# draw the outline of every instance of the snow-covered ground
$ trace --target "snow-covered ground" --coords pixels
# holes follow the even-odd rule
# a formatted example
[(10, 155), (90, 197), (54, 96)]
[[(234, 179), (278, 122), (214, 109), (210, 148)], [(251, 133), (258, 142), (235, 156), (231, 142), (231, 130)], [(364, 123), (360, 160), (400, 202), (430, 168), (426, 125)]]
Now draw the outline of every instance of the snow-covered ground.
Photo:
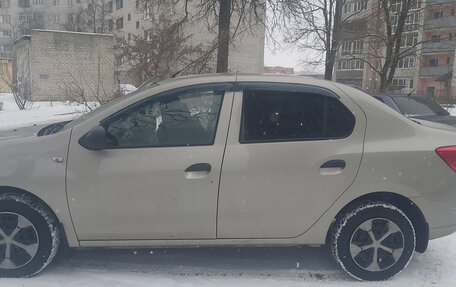
[(72, 287), (86, 287), (149, 286), (165, 287), (181, 286), (194, 287), (215, 286), (219, 287), (234, 286), (286, 287), (291, 286), (397, 286), (401, 287), (418, 286), (456, 286), (456, 234), (447, 237), (431, 241), (428, 250), (423, 254), (416, 253), (407, 268), (395, 278), (385, 282), (357, 282), (342, 271), (332, 258), (326, 248), (295, 247), (273, 248), (219, 248), (173, 249), (109, 250), (100, 249), (76, 251), (52, 265), (37, 277), (28, 279), (0, 279), (0, 286), (17, 287), (55, 287), (59, 286)]
[(3, 108), (0, 112), (0, 130), (5, 130), (18, 127), (29, 126), (36, 124), (43, 124), (61, 121), (70, 120), (78, 116), (87, 111), (86, 107), (74, 103), (62, 102), (35, 102), (26, 110), (19, 110), (11, 94), (0, 94), (0, 102), (3, 102)]
[[(222, 248), (107, 250), (103, 249), (73, 251), (71, 255), (62, 258), (38, 276), (30, 279), (0, 279), (0, 287), (49, 287), (64, 286), (68, 287), (129, 286), (199, 286), (241, 286), (281, 286), (408, 286), (456, 286), (456, 234), (429, 242), (429, 249), (423, 254), (416, 254), (406, 269), (396, 277), (386, 282), (357, 282), (344, 273), (332, 258), (326, 248), (293, 247), (281, 248)], [(59, 102), (49, 103), (36, 103), (28, 110), (19, 112), (10, 95), (0, 94), (0, 102), (5, 103), (0, 115), (0, 130), (35, 124), (41, 124), (72, 119), (86, 110), (83, 106)], [(452, 114), (456, 116), (456, 109), (452, 109)]]

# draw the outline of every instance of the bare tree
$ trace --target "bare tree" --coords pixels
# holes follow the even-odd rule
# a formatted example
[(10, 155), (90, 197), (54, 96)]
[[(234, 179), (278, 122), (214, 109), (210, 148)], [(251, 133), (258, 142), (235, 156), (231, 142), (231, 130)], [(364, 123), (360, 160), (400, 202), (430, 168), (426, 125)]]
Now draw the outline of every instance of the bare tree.
[(144, 35), (134, 36), (131, 42), (126, 39), (122, 38), (118, 40), (118, 58), (123, 59), (128, 65), (130, 75), (134, 78), (135, 84), (139, 84), (150, 78), (159, 77), (170, 77), (180, 68), (192, 64), (188, 67), (196, 71), (206, 71), (211, 59), (209, 54), (200, 45), (194, 46), (187, 43), (192, 35), (184, 36), (177, 22), (171, 22), (163, 13), (152, 26), (152, 28), (144, 31)]
[(179, 25), (183, 25), (187, 23), (194, 23), (200, 21), (205, 21), (209, 30), (211, 30), (217, 27), (216, 40), (208, 51), (216, 52), (217, 61), (216, 72), (221, 73), (228, 72), (229, 51), (235, 37), (247, 31), (255, 25), (264, 23), (266, 2), (271, 0), (213, 0), (209, 1), (205, 0), (190, 0), (178, 1), (177, 4), (161, 0), (141, 0), (142, 5), (141, 9), (148, 9), (151, 7), (163, 7), (167, 5), (181, 5), (177, 7), (182, 10), (175, 20)]
[(102, 61), (102, 56), (98, 54), (97, 61), (97, 70), (94, 78), (92, 73), (90, 76), (76, 67), (70, 71), (67, 72), (68, 76), (68, 79), (60, 84), (60, 89), (63, 97), (72, 102), (76, 102), (83, 105), (90, 110), (102, 105), (119, 96), (114, 89), (105, 86), (106, 81), (110, 78), (106, 76), (101, 69)]
[(0, 82), (6, 86), (10, 89), (14, 99), (17, 106), (20, 110), (24, 110), (30, 107), (32, 103), (31, 100), (31, 82), (26, 71), (27, 67), (22, 67), (25, 69), (20, 69), (21, 72), (17, 75), (13, 72), (12, 64), (11, 66), (8, 62), (2, 62), (0, 65)]
[(374, 22), (368, 32), (367, 37), (368, 48), (366, 52), (367, 63), (372, 70), (377, 73), (380, 79), (379, 92), (384, 92), (390, 89), (396, 70), (399, 61), (407, 56), (415, 55), (418, 47), (424, 41), (418, 41), (418, 34), (419, 24), (413, 22), (409, 25), (407, 19), (421, 18), (421, 10), (420, 1), (414, 0), (380, 0), (378, 8), (372, 18)]
[(271, 7), (282, 16), (277, 20), (282, 21), (282, 32), (285, 36), (285, 41), (303, 49), (310, 49), (317, 52), (316, 59), (308, 60), (306, 64), (321, 64), (322, 59), (324, 62), (325, 72), (324, 79), (331, 80), (333, 76), (333, 72), (336, 61), (337, 53), (341, 43), (343, 33), (349, 32), (351, 22), (369, 18), (369, 12), (367, 12), (367, 1), (360, 1), (359, 9), (348, 15), (343, 16), (343, 10), (346, 0), (290, 0), (286, 1), (280, 1)]
[(112, 28), (113, 23), (111, 15), (113, 2), (109, 0), (87, 0), (87, 6), (81, 6), (75, 7), (69, 10), (67, 14), (67, 19), (65, 24), (65, 28), (70, 31), (75, 31), (79, 32), (84, 31), (89, 31), (95, 33), (105, 33), (109, 32)]

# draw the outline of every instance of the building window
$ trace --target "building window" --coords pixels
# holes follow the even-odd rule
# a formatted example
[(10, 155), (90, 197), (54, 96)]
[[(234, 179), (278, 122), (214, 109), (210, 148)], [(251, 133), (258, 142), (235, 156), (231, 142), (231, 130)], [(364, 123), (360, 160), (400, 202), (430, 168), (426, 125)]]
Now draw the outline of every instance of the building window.
[(131, 41), (132, 35), (131, 33), (128, 33), (128, 41)]
[(36, 22), (43, 22), (44, 20), (44, 13), (42, 12), (33, 12), (33, 20)]
[(434, 67), (438, 66), (438, 59), (434, 58), (432, 59), (430, 59), (429, 62), (429, 66)]
[(397, 68), (410, 68), (415, 67), (415, 57), (413, 56), (408, 56), (410, 57), (405, 57), (401, 59), (399, 59), (398, 63)]
[(123, 58), (119, 56), (119, 57), (114, 58), (116, 59), (116, 66), (121, 66), (123, 63)]
[(32, 22), (31, 21), (31, 16), (28, 14), (19, 14), (18, 17), (18, 21), (20, 24), (24, 24)]
[(11, 21), (10, 15), (0, 15), (0, 23), (10, 23)]
[(54, 15), (53, 16), (53, 23), (57, 23), (56, 24), (60, 22), (60, 15), (56, 14)]
[(131, 14), (129, 13), (127, 17), (129, 22), (131, 19)]
[(60, 6), (60, 0), (53, 0), (53, 6)]
[(434, 12), (434, 19), (439, 19), (443, 17), (443, 12), (441, 11), (437, 12)]
[(136, 29), (139, 29), (140, 25), (140, 23), (138, 20), (136, 23)]
[(414, 80), (410, 78), (393, 78), (392, 85), (392, 86), (404, 88), (412, 89), (413, 87)]
[(3, 38), (11, 38), (11, 30), (0, 30), (0, 37)]
[(418, 33), (410, 33), (408, 34), (403, 34), (401, 40), (400, 46), (403, 47), (409, 47), (417, 45), (418, 41)]
[(143, 11), (143, 18), (146, 19), (150, 19), (151, 13), (152, 11), (151, 7), (146, 7)]
[(116, 20), (116, 29), (122, 29), (123, 27), (123, 17), (122, 17)]
[(440, 42), (440, 35), (432, 35), (432, 42), (435, 43)]
[(450, 63), (450, 59), (451, 58), (447, 57), (447, 62), (446, 60), (448, 66)]
[(342, 60), (338, 62), (337, 66), (339, 70), (360, 70), (364, 69), (364, 61), (360, 59), (351, 59), (349, 60)]
[(116, 0), (116, 10), (118, 10), (122, 8), (123, 8), (123, 0)]
[(18, 4), (18, 8), (19, 7), (23, 8), (30, 7), (30, 0), (19, 0)]
[[(32, 3), (33, 5), (38, 6), (42, 6), (44, 4), (44, 0), (33, 0)], [(68, 0), (69, 4), (70, 2), (71, 1), (73, 0)]]
[(453, 33), (449, 33), (449, 40), (452, 41), (453, 39)]
[(455, 16), (455, 9), (453, 9), (455, 8), (451, 9), (451, 16)]
[(0, 0), (0, 8), (10, 8), (10, 0)]
[(106, 11), (109, 13), (113, 12), (113, 1), (109, 1), (106, 5)]

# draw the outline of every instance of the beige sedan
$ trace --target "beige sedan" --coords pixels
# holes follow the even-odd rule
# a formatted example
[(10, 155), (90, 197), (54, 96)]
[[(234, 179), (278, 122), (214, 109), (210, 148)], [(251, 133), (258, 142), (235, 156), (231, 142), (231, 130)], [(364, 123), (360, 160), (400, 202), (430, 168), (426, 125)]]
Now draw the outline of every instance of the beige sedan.
[(72, 122), (48, 126), (33, 134), (0, 139), (0, 275), (4, 277), (31, 276), (41, 271), (63, 247), (123, 247), (303, 245), (329, 245), (340, 266), (355, 278), (365, 280), (384, 280), (397, 274), (407, 265), (415, 251), (424, 252), (430, 239), (448, 235), (456, 230), (456, 132), (423, 126), (401, 115), (375, 99), (355, 89), (332, 82), (298, 77), (240, 75), (212, 75), (174, 79), (156, 83), (112, 102)]

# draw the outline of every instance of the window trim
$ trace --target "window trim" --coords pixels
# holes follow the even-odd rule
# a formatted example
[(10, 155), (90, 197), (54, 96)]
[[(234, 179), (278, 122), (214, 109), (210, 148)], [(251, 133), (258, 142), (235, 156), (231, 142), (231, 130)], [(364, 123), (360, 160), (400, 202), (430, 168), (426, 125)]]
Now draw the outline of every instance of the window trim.
[[(207, 146), (213, 146), (216, 138), (219, 124), (220, 117), (225, 98), (225, 94), (228, 92), (234, 92), (235, 84), (234, 82), (221, 82), (219, 83), (215, 83), (199, 84), (187, 86), (176, 88), (155, 94), (138, 101), (130, 105), (119, 110), (100, 121), (99, 125), (103, 126), (106, 131), (106, 125), (110, 124), (117, 116), (126, 113), (147, 102), (158, 98), (163, 97), (174, 94), (184, 92), (195, 90), (200, 90), (219, 89), (225, 91), (222, 97), (221, 102), (218, 113), (217, 121), (215, 127), (214, 134), (212, 140), (210, 144), (199, 144), (177, 145), (154, 145), (124, 146), (120, 147), (116, 146), (107, 146), (102, 149), (105, 150), (135, 149), (152, 148), (182, 147)], [(80, 138), (80, 140), (86, 136), (86, 134)]]
[[(274, 83), (261, 82), (251, 83), (242, 83), (237, 83), (237, 85), (242, 87), (242, 95), (241, 116), (238, 140), (240, 144), (276, 143), (291, 142), (304, 142), (311, 141), (334, 140), (344, 139), (351, 136), (356, 126), (356, 118), (351, 110), (339, 100), (341, 98), (337, 94), (330, 90), (322, 87), (302, 84)], [(256, 90), (278, 91), (297, 92), (311, 94), (315, 94), (319, 96), (325, 97), (324, 101), (323, 120), (323, 133), (325, 132), (328, 109), (328, 98), (335, 98), (351, 116), (354, 121), (354, 123), (350, 131), (347, 135), (340, 137), (325, 137), (305, 138), (277, 139), (255, 140), (244, 140), (244, 127), (245, 115), (244, 111), (245, 101), (245, 92), (249, 90)]]

